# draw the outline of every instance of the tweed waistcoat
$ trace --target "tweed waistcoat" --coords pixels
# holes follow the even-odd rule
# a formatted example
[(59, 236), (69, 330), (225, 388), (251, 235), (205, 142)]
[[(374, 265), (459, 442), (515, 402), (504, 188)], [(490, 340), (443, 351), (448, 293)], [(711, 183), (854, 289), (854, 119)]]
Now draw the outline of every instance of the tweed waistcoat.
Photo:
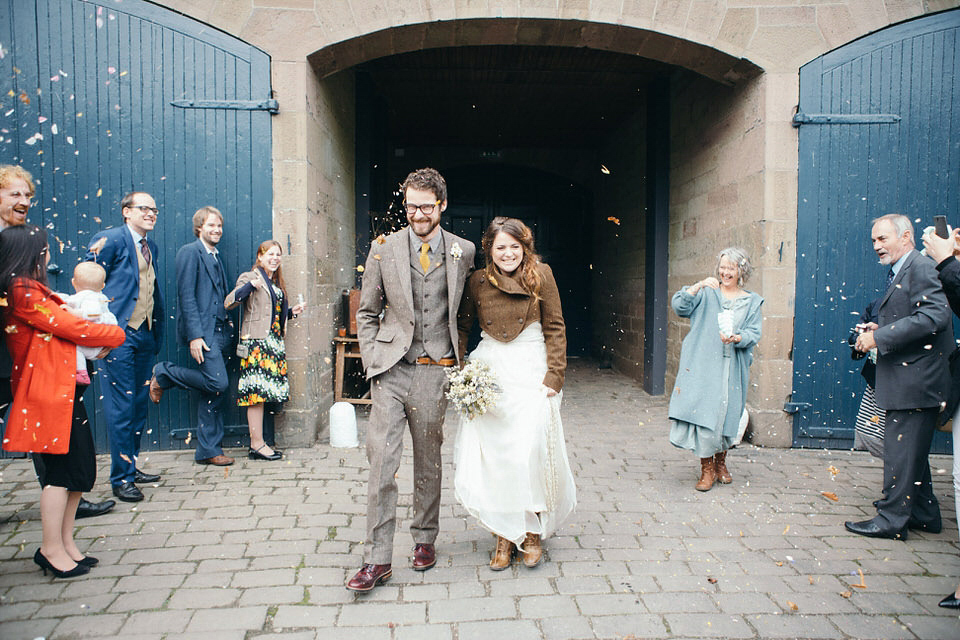
[(448, 329), (448, 293), (443, 243), (441, 242), (436, 252), (430, 252), (430, 268), (426, 276), (422, 271), (418, 254), (411, 251), (410, 269), (415, 321), (412, 343), (404, 358), (409, 363), (415, 362), (416, 358), (426, 355), (435, 360), (455, 356)]
[(155, 271), (152, 262), (148, 265), (139, 248), (135, 253), (138, 262), (139, 276), (139, 294), (129, 321), (128, 326), (134, 329), (139, 328), (146, 320), (148, 329), (152, 329), (155, 279)]

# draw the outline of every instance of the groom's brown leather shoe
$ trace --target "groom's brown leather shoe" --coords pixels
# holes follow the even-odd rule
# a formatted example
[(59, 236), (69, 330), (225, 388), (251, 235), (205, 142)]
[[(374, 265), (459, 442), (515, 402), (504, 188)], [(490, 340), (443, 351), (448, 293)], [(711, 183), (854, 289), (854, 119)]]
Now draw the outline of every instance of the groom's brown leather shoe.
[(346, 589), (358, 592), (368, 592), (372, 590), (381, 583), (387, 581), (392, 575), (391, 564), (378, 565), (370, 564), (364, 564), (361, 568), (346, 585)]
[(151, 401), (156, 404), (160, 402), (165, 391), (159, 384), (155, 375), (150, 379), (148, 394)]
[(412, 568), (416, 571), (424, 571), (430, 568), (436, 564), (436, 554), (434, 545), (426, 543), (415, 544), (413, 556)]

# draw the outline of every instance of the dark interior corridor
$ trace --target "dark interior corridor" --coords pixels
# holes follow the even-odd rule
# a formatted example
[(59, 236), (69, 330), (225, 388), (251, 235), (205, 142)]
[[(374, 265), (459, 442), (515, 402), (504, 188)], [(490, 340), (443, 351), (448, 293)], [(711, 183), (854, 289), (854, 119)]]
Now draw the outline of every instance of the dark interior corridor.
[[(397, 186), (409, 171), (426, 165), (438, 168), (448, 180), (450, 203), (443, 226), (477, 243), (490, 220), (499, 214), (521, 218), (533, 228), (539, 252), (556, 273), (568, 326), (568, 351), (572, 356), (596, 353), (593, 311), (596, 254), (595, 229), (608, 216), (594, 207), (597, 191), (628, 176), (604, 174), (603, 151), (627, 121), (644, 116), (650, 85), (670, 73), (673, 67), (637, 56), (582, 48), (523, 46), (478, 46), (432, 49), (375, 59), (355, 68), (357, 81), (357, 262), (362, 263), (373, 237), (404, 225)], [(635, 140), (637, 155), (644, 156), (644, 139)]]

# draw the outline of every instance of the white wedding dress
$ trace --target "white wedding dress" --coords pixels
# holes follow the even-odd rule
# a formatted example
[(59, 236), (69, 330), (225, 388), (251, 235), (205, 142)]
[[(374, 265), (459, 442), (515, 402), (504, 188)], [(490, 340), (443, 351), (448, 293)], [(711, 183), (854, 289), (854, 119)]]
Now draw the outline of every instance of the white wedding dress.
[(547, 369), (545, 344), (541, 326), (538, 322), (527, 327), (510, 343), (499, 342), (482, 332), (482, 341), (468, 358), (486, 363), (492, 369), (501, 390), (497, 405), (473, 421), (462, 416), (455, 446), (455, 491), (457, 499), (486, 529), (521, 546), (527, 531), (548, 538), (576, 507), (575, 485), (567, 456), (560, 414), (561, 394), (548, 398), (542, 382)]

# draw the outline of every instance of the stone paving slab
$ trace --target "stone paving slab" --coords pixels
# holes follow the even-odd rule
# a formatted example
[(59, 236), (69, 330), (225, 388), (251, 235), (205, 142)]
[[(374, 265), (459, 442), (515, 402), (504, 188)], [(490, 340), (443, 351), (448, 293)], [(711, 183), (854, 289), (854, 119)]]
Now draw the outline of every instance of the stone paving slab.
[[(438, 566), (424, 573), (409, 567), (412, 470), (409, 437), (398, 477), (401, 492), (392, 580), (368, 595), (349, 593), (342, 584), (359, 567), (364, 534), (366, 457), (363, 448), (337, 449), (325, 445), (291, 450), (279, 464), (239, 458), (233, 467), (213, 469), (193, 464), (193, 451), (147, 452), (142, 467), (163, 477), (144, 488), (145, 502), (120, 505), (110, 514), (77, 522), (78, 545), (102, 561), (88, 576), (64, 581), (44, 577), (31, 560), (40, 538), (39, 492), (29, 460), (0, 460), (0, 639), (119, 638), (126, 640), (380, 639), (399, 640), (669, 638), (960, 638), (959, 617), (936, 604), (960, 579), (960, 558), (949, 457), (931, 456), (936, 491), (946, 525), (942, 534), (912, 533), (906, 542), (868, 539), (845, 532), (843, 520), (869, 517), (882, 480), (882, 463), (861, 452), (763, 449), (744, 444), (727, 457), (735, 483), (701, 493), (694, 491), (699, 465), (691, 455), (668, 444), (667, 398), (646, 396), (635, 382), (585, 361), (571, 361), (562, 415), (578, 492), (578, 510), (546, 545), (546, 562), (530, 571), (518, 563), (502, 573), (487, 569), (493, 538), (465, 513), (453, 496), (452, 451), (457, 429), (455, 415), (447, 414)], [(107, 498), (107, 456), (99, 456), (100, 480), (89, 498)], [(361, 442), (367, 413), (359, 411)], [(820, 494), (825, 491), (837, 494), (836, 503)]]

